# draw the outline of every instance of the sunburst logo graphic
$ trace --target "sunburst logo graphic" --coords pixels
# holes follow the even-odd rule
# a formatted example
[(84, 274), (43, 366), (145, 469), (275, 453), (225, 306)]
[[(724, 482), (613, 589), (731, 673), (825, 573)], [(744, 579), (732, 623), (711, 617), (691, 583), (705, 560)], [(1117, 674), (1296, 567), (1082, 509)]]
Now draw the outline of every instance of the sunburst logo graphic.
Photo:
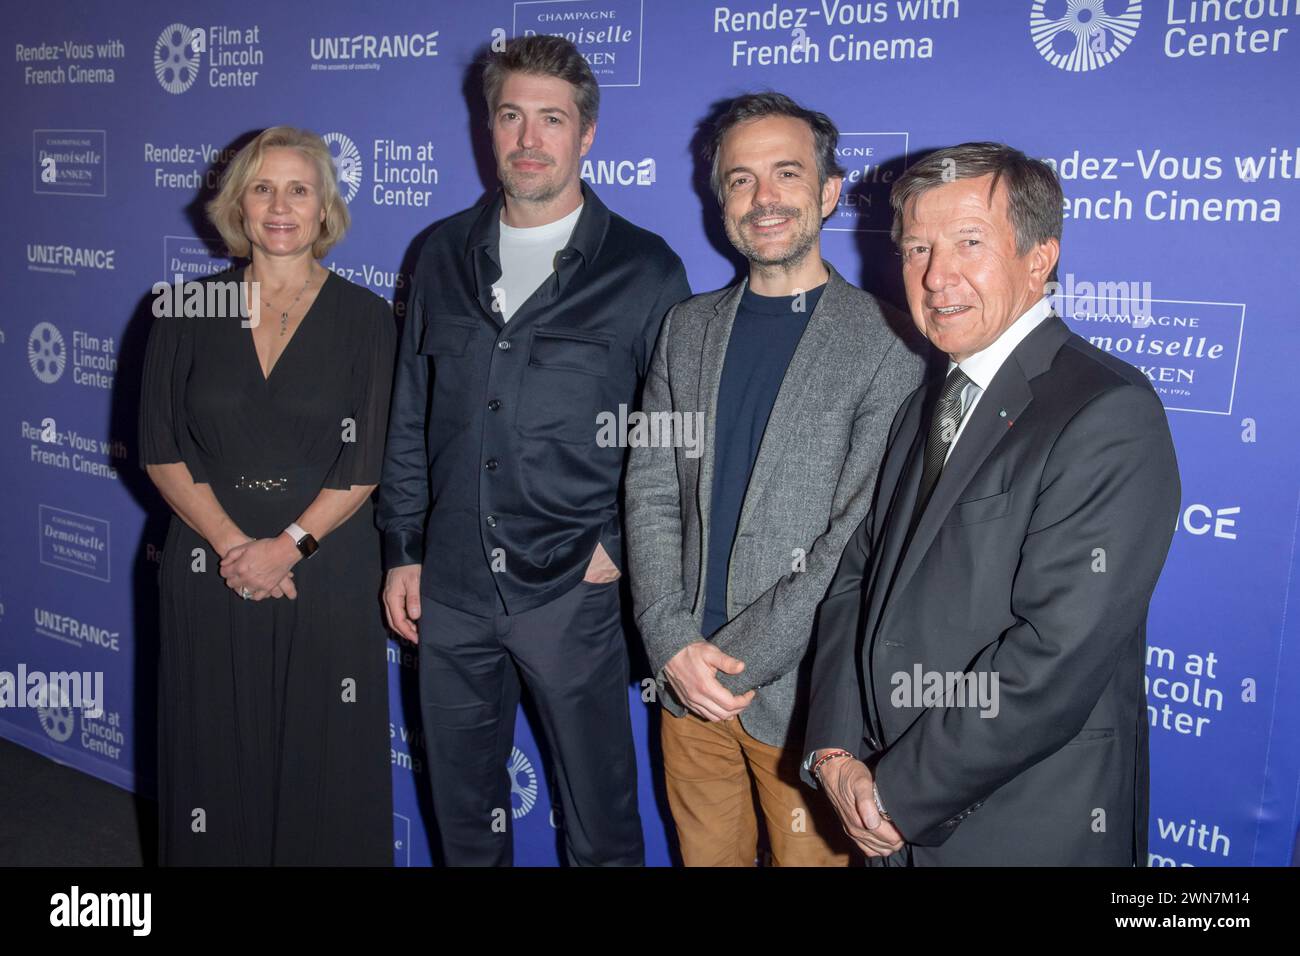
[(175, 23), (165, 28), (159, 36), (154, 49), (154, 66), (155, 74), (161, 86), (171, 94), (185, 93), (192, 85), (197, 77), (200, 69), (202, 42), (196, 42), (200, 33), (182, 23)]
[(362, 179), (362, 160), (360, 152), (351, 139), (342, 133), (332, 132), (322, 137), (329, 148), (334, 164), (341, 194), (345, 202), (350, 204), (357, 193)]
[[(529, 813), (537, 801), (539, 791), (536, 773), (530, 761), (517, 747), (513, 747), (507, 770), (510, 777), (512, 805), (512, 818), (517, 820)], [(518, 798), (518, 805), (513, 805), (516, 797)]]
[(1064, 16), (1047, 17), (1048, 0), (1034, 0), (1030, 13), (1030, 33), (1036, 48), (1048, 62), (1060, 69), (1072, 72), (1086, 72), (1103, 67), (1115, 60), (1130, 44), (1140, 24), (1142, 9), (1141, 0), (1122, 0), (1112, 3), (1112, 9), (1125, 2), (1124, 12), (1114, 15), (1107, 12), (1105, 0), (1066, 0)]
[(74, 727), (73, 709), (69, 707), (40, 707), (37, 711), (43, 729), (54, 741), (62, 743), (66, 741), (71, 737)]
[(63, 373), (67, 362), (67, 348), (61, 332), (51, 323), (43, 321), (37, 324), (29, 335), (27, 351), (29, 363), (36, 377), (43, 383), (50, 384), (57, 382)]

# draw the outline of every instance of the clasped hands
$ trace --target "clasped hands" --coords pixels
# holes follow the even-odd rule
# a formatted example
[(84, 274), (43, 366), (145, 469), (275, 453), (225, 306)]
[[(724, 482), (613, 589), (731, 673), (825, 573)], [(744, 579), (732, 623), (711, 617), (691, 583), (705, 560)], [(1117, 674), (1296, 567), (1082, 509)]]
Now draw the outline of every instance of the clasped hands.
[[(882, 818), (875, 803), (873, 775), (862, 761), (845, 756), (833, 758), (822, 764), (819, 772), (822, 786), (846, 832), (868, 857), (886, 857), (902, 847), (904, 840), (892, 823)], [(698, 716), (708, 721), (723, 721), (739, 715), (754, 699), (755, 691), (751, 690), (740, 696), (731, 694), (718, 680), (717, 673), (740, 674), (745, 668), (744, 662), (727, 654), (709, 641), (701, 640), (689, 644), (671, 658), (664, 668), (664, 675), (681, 703)]]
[[(869, 768), (857, 758), (842, 756), (824, 761), (818, 772), (822, 788), (830, 800), (845, 831), (868, 857), (881, 857), (888, 856), (902, 847), (904, 840), (892, 823), (881, 816), (875, 801), (873, 776)], [(814, 758), (815, 762), (825, 751), (818, 751)]]
[(240, 594), (247, 588), (249, 600), (261, 600), (267, 597), (296, 599), (296, 590), (291, 569), (302, 557), (291, 537), (285, 532), (274, 538), (255, 539), (246, 537), (226, 549), (221, 561), (220, 572), (228, 587)]

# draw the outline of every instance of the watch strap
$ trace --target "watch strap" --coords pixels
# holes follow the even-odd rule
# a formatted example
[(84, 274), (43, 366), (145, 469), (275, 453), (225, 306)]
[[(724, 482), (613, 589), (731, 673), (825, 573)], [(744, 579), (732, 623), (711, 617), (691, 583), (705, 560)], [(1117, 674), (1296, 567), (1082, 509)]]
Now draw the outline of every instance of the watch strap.
[(319, 546), (315, 538), (295, 522), (289, 525), (285, 530), (291, 537), (300, 553), (306, 558), (310, 558), (315, 553)]

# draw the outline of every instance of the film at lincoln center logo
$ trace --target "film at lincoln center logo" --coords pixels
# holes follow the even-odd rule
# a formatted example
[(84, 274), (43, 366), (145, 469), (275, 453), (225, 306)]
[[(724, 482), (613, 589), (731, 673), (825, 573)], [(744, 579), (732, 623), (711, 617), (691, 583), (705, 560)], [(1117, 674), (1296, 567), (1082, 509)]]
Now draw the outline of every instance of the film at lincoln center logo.
[(1045, 60), (1060, 69), (1071, 72), (1085, 72), (1101, 68), (1112, 62), (1128, 47), (1136, 33), (1141, 20), (1142, 0), (1110, 0), (1111, 9), (1124, 8), (1122, 13), (1108, 13), (1105, 0), (1064, 0), (1064, 13), (1059, 16), (1047, 16), (1047, 9), (1060, 12), (1062, 0), (1034, 0), (1030, 12), (1030, 35), (1036, 47)]
[(40, 722), (47, 735), (57, 742), (66, 742), (72, 735), (74, 728), (74, 715), (71, 707), (39, 707), (37, 711)]
[(513, 747), (508, 766), (512, 798), (517, 796), (520, 804), (512, 809), (512, 817), (517, 820), (526, 815), (536, 803), (539, 790), (536, 772), (528, 758), (517, 747)]
[(184, 93), (191, 87), (198, 75), (201, 65), (201, 55), (205, 46), (203, 33), (181, 23), (172, 23), (160, 33), (154, 48), (154, 72), (161, 86), (168, 92), (174, 94)]
[(27, 349), (29, 362), (33, 372), (40, 381), (46, 384), (52, 384), (58, 381), (62, 375), (67, 363), (67, 349), (65, 341), (59, 329), (46, 320), (35, 325), (29, 336)]
[(331, 132), (321, 137), (329, 148), (335, 167), (340, 189), (345, 203), (350, 204), (356, 195), (362, 180), (362, 159), (359, 149), (349, 137), (341, 133)]

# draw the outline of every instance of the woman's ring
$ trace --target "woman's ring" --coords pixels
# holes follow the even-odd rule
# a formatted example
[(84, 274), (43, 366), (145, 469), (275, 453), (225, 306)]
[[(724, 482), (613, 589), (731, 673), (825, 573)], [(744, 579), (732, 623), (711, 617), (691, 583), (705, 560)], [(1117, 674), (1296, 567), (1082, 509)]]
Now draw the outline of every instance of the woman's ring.
[(243, 587), (240, 591), (240, 595), (244, 600), (248, 600), (252, 594), (247, 587)]

